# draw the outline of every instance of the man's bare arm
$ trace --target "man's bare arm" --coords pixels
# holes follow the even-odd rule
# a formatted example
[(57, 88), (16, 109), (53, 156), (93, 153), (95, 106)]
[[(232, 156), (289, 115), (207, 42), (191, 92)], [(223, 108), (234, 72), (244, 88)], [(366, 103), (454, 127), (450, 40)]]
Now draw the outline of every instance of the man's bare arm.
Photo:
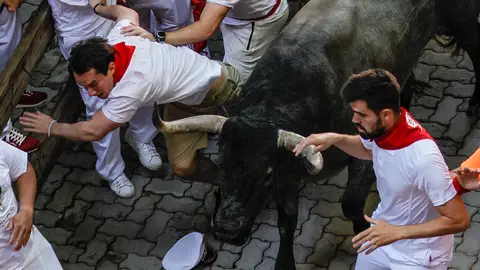
[(127, 19), (136, 24), (139, 24), (139, 18), (137, 12), (129, 8), (119, 5), (105, 5), (105, 0), (90, 0), (90, 6), (95, 9), (98, 15), (111, 20), (115, 21), (119, 21), (123, 19)]
[(398, 227), (398, 234), (401, 239), (409, 239), (433, 237), (461, 232), (469, 228), (469, 217), (462, 200), (460, 196), (456, 195), (455, 197), (443, 205), (436, 207), (441, 216), (425, 223), (420, 224), (401, 226)]
[(184, 45), (197, 42), (202, 41), (209, 39), (218, 28), (221, 23), (230, 9), (228, 7), (213, 3), (209, 3), (207, 2), (199, 20), (191, 24), (176, 31), (166, 33), (166, 38), (165, 42), (172, 45)]
[(359, 159), (368, 160), (372, 160), (372, 152), (364, 146), (359, 135), (351, 135), (337, 134), (338, 136), (334, 145), (343, 151), (350, 155)]
[(121, 126), (121, 124), (109, 120), (103, 113), (100, 109), (92, 118), (91, 120), (87, 121), (78, 122), (73, 124), (63, 123), (56, 123), (52, 125), (52, 135), (59, 136), (72, 140), (89, 141), (97, 141), (101, 139), (110, 132), (117, 128)]

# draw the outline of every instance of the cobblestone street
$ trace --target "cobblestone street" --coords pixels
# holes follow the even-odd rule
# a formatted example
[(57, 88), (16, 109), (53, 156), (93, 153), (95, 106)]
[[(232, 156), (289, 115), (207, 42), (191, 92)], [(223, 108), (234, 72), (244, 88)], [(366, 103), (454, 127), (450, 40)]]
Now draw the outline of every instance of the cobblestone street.
[[(126, 172), (136, 187), (136, 195), (130, 199), (118, 199), (95, 171), (95, 156), (90, 143), (71, 143), (58, 159), (36, 202), (35, 223), (42, 233), (52, 244), (58, 257), (66, 270), (115, 269), (161, 269), (161, 261), (167, 250), (181, 237), (191, 231), (207, 232), (214, 204), (214, 185), (188, 182), (174, 176), (167, 166), (161, 172), (151, 172), (140, 164), (135, 152), (124, 142), (121, 148), (127, 165)], [(466, 112), (468, 101), (473, 93), (475, 80), (471, 61), (462, 50), (458, 56), (451, 56), (450, 51), (431, 41), (426, 47), (415, 70), (417, 79), (430, 83), (432, 88), (414, 97), (411, 112), (436, 139), (450, 168), (454, 168), (480, 146), (480, 124), (476, 117), (468, 118)], [(305, 181), (299, 191), (300, 197), (298, 224), (294, 243), (295, 259), (298, 270), (317, 269), (352, 269), (356, 259), (356, 252), (351, 246), (352, 224), (343, 217), (340, 203), (348, 174), (345, 170), (337, 176), (324, 182)], [(277, 212), (273, 203), (269, 203), (256, 219), (251, 238), (245, 246), (237, 247), (213, 241), (208, 233), (209, 242), (218, 252), (218, 259), (210, 269), (273, 269), (279, 245), (279, 234), (276, 226)], [(32, 75), (29, 89), (47, 92), (50, 102), (38, 108), (47, 114), (51, 111), (68, 78), (67, 63), (54, 43)], [(479, 251), (480, 246), (480, 195), (477, 191), (462, 196), (471, 216), (471, 227), (464, 233), (455, 236), (455, 251), (452, 269), (480, 269)], [(26, 0), (21, 9), (22, 21), (27, 22), (40, 0)], [(222, 59), (222, 40), (218, 36), (209, 45), (215, 59)], [(211, 136), (208, 148), (202, 152), (213, 160), (217, 159), (216, 137)], [(162, 134), (156, 137), (156, 145), (165, 161), (166, 155)], [(17, 110), (12, 118), (16, 121), (23, 111)]]

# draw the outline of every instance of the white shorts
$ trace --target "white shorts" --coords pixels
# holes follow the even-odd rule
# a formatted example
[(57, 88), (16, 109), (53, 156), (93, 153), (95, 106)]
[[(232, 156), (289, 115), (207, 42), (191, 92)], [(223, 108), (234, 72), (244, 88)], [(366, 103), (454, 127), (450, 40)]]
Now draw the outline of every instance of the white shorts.
[(220, 26), (223, 38), (225, 54), (223, 62), (230, 64), (238, 70), (244, 81), (246, 81), (255, 67), (259, 59), (263, 56), (273, 40), (274, 40), (285, 25), (287, 21), (289, 12), (288, 7), (285, 11), (277, 13), (266, 19), (257, 21), (247, 22), (241, 25), (230, 24), (223, 22)]
[(364, 251), (360, 254), (358, 254), (356, 263), (355, 270), (415, 270), (447, 270), (449, 264), (442, 264), (435, 266), (429, 266), (415, 265), (411, 262), (395, 260), (388, 256), (388, 255), (384, 248), (379, 248), (366, 256)]

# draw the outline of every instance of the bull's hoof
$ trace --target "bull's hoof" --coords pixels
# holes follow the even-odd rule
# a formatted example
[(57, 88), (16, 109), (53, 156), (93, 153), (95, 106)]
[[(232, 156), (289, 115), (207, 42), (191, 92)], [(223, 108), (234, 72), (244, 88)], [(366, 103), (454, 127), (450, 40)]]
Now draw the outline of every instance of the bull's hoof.
[(474, 116), (475, 116), (479, 106), (478, 104), (469, 104), (467, 111), (467, 116), (471, 117)]
[(214, 263), (216, 260), (218, 256), (217, 252), (212, 248), (208, 245), (205, 245), (206, 251), (205, 257), (202, 260), (198, 265), (198, 266), (205, 267), (210, 265)]

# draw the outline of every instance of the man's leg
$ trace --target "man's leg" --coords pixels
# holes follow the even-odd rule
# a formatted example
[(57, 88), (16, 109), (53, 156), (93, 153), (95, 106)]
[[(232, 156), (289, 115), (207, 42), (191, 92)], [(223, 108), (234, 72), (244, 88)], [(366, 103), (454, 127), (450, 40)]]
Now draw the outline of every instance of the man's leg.
[[(206, 133), (185, 133), (183, 134), (164, 134), (166, 139), (169, 163), (174, 173), (181, 177), (195, 181), (208, 182), (216, 181), (218, 177), (217, 174), (217, 166), (209, 159), (197, 154), (198, 149), (206, 148), (208, 144), (207, 135)], [(164, 117), (166, 121), (171, 121), (197, 115), (195, 113), (186, 111), (179, 108), (174, 104), (166, 104), (165, 107)]]
[[(97, 157), (96, 165), (96, 169), (100, 176), (109, 183), (110, 187), (114, 193), (121, 197), (130, 197), (134, 195), (135, 191), (133, 185), (124, 173), (125, 164), (121, 154), (120, 129), (118, 128), (105, 135), (101, 140), (92, 142), (93, 147)], [(96, 112), (102, 107), (105, 102), (105, 100), (95, 97), (90, 97), (85, 89), (81, 88), (80, 91), (82, 98), (86, 107), (86, 113), (87, 119), (91, 119)]]
[(130, 128), (126, 131), (125, 139), (134, 150), (138, 153), (141, 164), (149, 169), (154, 171), (160, 169), (162, 164), (161, 158), (152, 141), (159, 131), (155, 127), (152, 122), (153, 106), (140, 107), (130, 121)]
[(388, 257), (384, 250), (380, 248), (367, 255), (366, 256), (365, 252), (358, 254), (356, 263), (355, 268), (355, 270), (390, 270), (390, 262)]
[(223, 35), (225, 53), (224, 62), (232, 65), (239, 71), (245, 81), (247, 80), (258, 61), (264, 54), (273, 40), (277, 37), (278, 33), (282, 30), (285, 25), (288, 18), (288, 7), (283, 13), (275, 14), (268, 18), (263, 20), (253, 22), (249, 22), (244, 25), (229, 25), (222, 23), (220, 27)]

